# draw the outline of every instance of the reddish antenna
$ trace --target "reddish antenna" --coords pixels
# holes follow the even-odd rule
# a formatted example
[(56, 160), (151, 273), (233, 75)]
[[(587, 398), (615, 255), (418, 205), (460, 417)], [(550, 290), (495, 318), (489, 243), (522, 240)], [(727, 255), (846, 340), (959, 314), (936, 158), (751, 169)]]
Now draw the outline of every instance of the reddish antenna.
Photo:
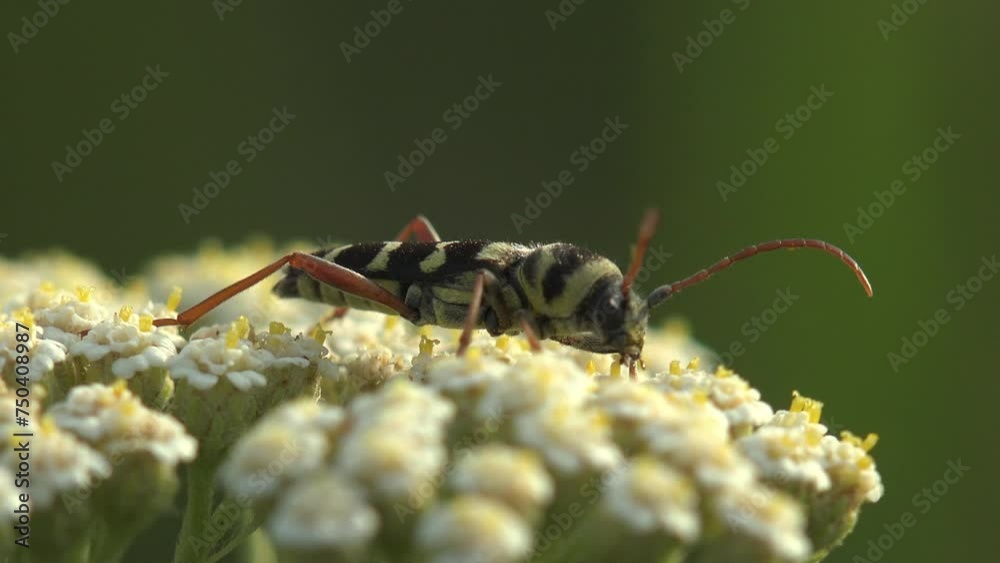
[(643, 262), (644, 255), (649, 244), (654, 235), (659, 220), (660, 214), (658, 209), (648, 209), (640, 224), (639, 234), (632, 261), (622, 284), (622, 292), (623, 298), (627, 298), (630, 292), (630, 288)]
[(812, 248), (819, 249), (837, 257), (853, 271), (869, 297), (873, 295), (872, 286), (858, 263), (843, 250), (827, 242), (814, 239), (781, 239), (750, 246), (731, 256), (726, 257), (712, 265), (688, 277), (676, 282), (659, 287), (650, 294), (647, 300), (647, 304), (649, 308), (655, 307), (676, 293), (690, 286), (701, 282), (738, 262), (756, 255), (762, 252), (767, 252), (784, 248), (792, 249), (797, 248)]

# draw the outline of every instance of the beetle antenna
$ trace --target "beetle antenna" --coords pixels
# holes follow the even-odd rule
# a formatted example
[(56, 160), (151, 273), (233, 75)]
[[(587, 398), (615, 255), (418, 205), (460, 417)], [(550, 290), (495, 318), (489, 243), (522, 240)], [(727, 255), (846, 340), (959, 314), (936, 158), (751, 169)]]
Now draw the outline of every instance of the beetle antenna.
[(869, 297), (873, 295), (872, 287), (867, 277), (857, 262), (843, 250), (827, 242), (814, 239), (781, 239), (767, 242), (747, 247), (732, 255), (724, 258), (712, 265), (688, 277), (673, 283), (664, 285), (654, 290), (647, 299), (647, 308), (652, 309), (683, 289), (701, 282), (738, 262), (756, 255), (762, 252), (767, 252), (779, 249), (812, 248), (819, 249), (837, 257), (853, 271)]
[(627, 298), (630, 292), (631, 286), (643, 262), (644, 255), (649, 244), (654, 235), (659, 220), (660, 214), (656, 208), (647, 210), (640, 224), (638, 237), (632, 261), (622, 284), (622, 292), (623, 298)]

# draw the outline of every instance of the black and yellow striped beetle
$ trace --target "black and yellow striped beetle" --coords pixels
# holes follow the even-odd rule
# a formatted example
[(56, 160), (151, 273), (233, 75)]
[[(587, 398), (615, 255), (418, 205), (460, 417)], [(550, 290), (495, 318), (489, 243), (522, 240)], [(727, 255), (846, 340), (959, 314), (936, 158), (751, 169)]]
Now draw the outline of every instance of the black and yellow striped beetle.
[(297, 297), (345, 308), (371, 310), (401, 316), (416, 325), (433, 325), (463, 329), (457, 353), (462, 354), (468, 346), (473, 329), (485, 329), (492, 335), (523, 333), (536, 351), (541, 339), (549, 339), (589, 352), (618, 354), (634, 377), (640, 358), (650, 311), (678, 292), (734, 264), (759, 253), (785, 248), (817, 248), (838, 257), (853, 271), (870, 297), (872, 288), (859, 264), (841, 249), (816, 239), (783, 239), (750, 246), (684, 279), (655, 288), (645, 300), (630, 290), (658, 221), (659, 213), (652, 209), (643, 218), (632, 262), (625, 274), (611, 260), (572, 244), (555, 243), (532, 246), (479, 240), (441, 241), (431, 223), (423, 216), (415, 217), (392, 242), (368, 242), (318, 250), (310, 254), (294, 252), (219, 291), (173, 318), (156, 319), (154, 326), (189, 325), (220, 304), (287, 265), (285, 275), (273, 288), (280, 297)]

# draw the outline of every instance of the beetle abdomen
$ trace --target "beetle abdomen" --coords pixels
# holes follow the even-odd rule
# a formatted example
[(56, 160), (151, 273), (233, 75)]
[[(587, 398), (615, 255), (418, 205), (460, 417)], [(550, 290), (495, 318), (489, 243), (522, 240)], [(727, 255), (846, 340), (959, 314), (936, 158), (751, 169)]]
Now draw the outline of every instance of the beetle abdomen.
[[(530, 248), (521, 245), (477, 240), (438, 242), (371, 242), (348, 245), (316, 251), (312, 254), (359, 273), (392, 293), (405, 302), (409, 288), (415, 284), (430, 286), (447, 284), (450, 280), (485, 269), (503, 278), (508, 268), (530, 252)], [(297, 269), (289, 268), (285, 277), (275, 285), (274, 292), (281, 297), (298, 297), (334, 305), (392, 313), (388, 308), (351, 295), (317, 281)]]

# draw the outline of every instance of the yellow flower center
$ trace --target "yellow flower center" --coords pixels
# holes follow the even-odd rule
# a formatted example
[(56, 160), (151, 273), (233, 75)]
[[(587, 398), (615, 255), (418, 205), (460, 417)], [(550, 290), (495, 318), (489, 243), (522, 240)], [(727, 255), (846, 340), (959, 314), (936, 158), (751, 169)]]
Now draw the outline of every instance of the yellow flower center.
[(232, 349), (237, 347), (240, 340), (247, 337), (249, 333), (249, 324), (248, 320), (245, 316), (241, 316), (234, 322), (233, 322), (230, 329), (227, 333), (225, 339), (227, 348)]
[(76, 293), (77, 297), (80, 302), (88, 302), (91, 298), (94, 291), (93, 287), (78, 286), (76, 289)]
[(793, 391), (793, 399), (789, 410), (792, 412), (804, 412), (808, 414), (810, 423), (818, 423), (821, 417), (823, 404), (822, 402), (800, 395), (797, 391)]
[(321, 326), (317, 324), (310, 333), (310, 337), (320, 344), (324, 344), (327, 336), (332, 332), (323, 330)]
[(847, 430), (841, 432), (840, 436), (842, 441), (850, 444), (862, 449), (866, 452), (870, 451), (875, 447), (880, 437), (874, 433), (868, 433), (863, 440)]
[(28, 307), (24, 307), (13, 312), (12, 315), (16, 321), (28, 327), (29, 335), (33, 336), (34, 332), (35, 320), (33, 313)]
[(509, 347), (510, 341), (510, 337), (505, 334), (500, 336), (495, 340), (495, 344), (496, 348), (502, 352), (507, 352)]
[(182, 289), (178, 286), (174, 286), (167, 300), (166, 306), (169, 311), (176, 311), (181, 301), (182, 295)]
[(420, 355), (428, 356), (432, 355), (433, 351), (435, 345), (439, 343), (439, 340), (429, 338), (425, 335), (421, 333), (421, 339), (419, 345), (419, 351)]

